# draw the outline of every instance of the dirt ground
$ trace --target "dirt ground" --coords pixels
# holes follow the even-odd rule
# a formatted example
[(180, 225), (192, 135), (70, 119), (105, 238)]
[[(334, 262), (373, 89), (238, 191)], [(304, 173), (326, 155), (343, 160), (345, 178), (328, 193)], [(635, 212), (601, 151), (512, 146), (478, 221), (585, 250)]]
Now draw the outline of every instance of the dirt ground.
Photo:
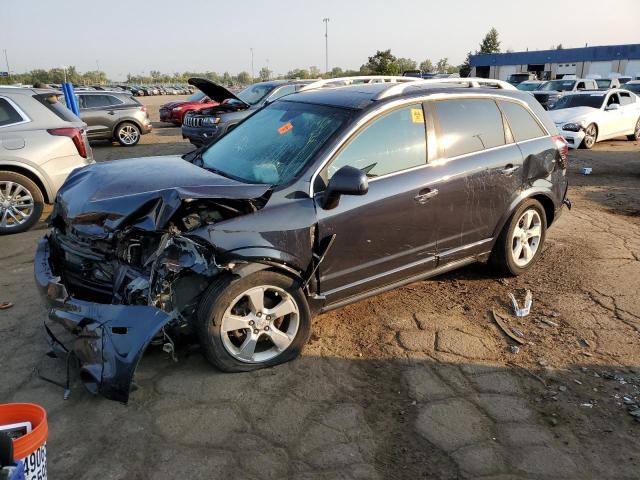
[[(517, 279), (496, 277), (482, 264), (390, 292), (315, 318), (313, 339), (300, 359), (283, 366), (246, 374), (223, 375), (208, 365), (197, 349), (179, 351), (176, 363), (159, 349), (150, 348), (135, 375), (137, 388), (127, 406), (90, 395), (75, 381), (70, 399), (64, 401), (61, 389), (36, 378), (37, 367), (61, 378), (61, 368), (43, 355), (47, 349), (41, 326), (46, 311), (40, 304), (32, 278), (34, 248), (46, 228), (0, 239), (0, 300), (14, 302), (15, 307), (0, 312), (0, 402), (32, 401), (43, 405), (49, 413), (48, 459), (50, 479), (292, 478), (297, 479), (640, 479), (640, 424), (629, 412), (640, 397), (640, 144), (621, 140), (599, 143), (594, 150), (570, 153), (570, 197), (574, 204), (550, 230), (542, 257), (531, 271)], [(192, 148), (181, 139), (179, 129), (156, 124), (154, 133), (143, 138), (140, 145), (130, 149), (103, 144), (93, 146), (97, 160), (186, 152)], [(509, 315), (508, 292), (521, 295), (526, 288), (533, 292), (533, 312), (522, 320)], [(498, 328), (489, 313), (495, 308), (526, 340), (519, 347)], [(167, 98), (157, 97), (146, 100), (157, 121), (157, 106)], [(593, 175), (579, 175), (580, 166), (593, 167)]]

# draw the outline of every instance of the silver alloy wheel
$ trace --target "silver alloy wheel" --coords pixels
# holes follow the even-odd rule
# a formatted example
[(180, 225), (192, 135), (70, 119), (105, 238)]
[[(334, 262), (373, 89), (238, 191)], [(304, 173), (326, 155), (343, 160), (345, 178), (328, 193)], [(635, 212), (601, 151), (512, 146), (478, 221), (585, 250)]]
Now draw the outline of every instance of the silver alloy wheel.
[(521, 216), (518, 221), (512, 235), (512, 247), (511, 252), (513, 260), (517, 266), (522, 268), (528, 265), (536, 254), (540, 244), (542, 233), (542, 222), (539, 214), (535, 209), (531, 208), (525, 211)]
[(639, 118), (636, 124), (635, 130), (634, 132), (636, 139), (640, 139), (640, 120)]
[(138, 140), (139, 136), (139, 132), (134, 126), (130, 125), (123, 125), (118, 131), (118, 137), (122, 143), (127, 145), (131, 145), (135, 144)]
[(0, 228), (15, 228), (29, 221), (34, 211), (34, 200), (28, 189), (22, 185), (18, 183), (10, 181), (0, 181)]
[(273, 359), (287, 349), (295, 338), (299, 328), (300, 320), (298, 305), (291, 295), (279, 287), (265, 285), (251, 288), (235, 298), (225, 312), (222, 318), (220, 331), (223, 344), (228, 353), (241, 362), (250, 363), (260, 363)]
[(584, 140), (585, 147), (590, 148), (596, 143), (597, 131), (596, 127), (594, 124), (590, 124), (585, 131), (585, 135)]

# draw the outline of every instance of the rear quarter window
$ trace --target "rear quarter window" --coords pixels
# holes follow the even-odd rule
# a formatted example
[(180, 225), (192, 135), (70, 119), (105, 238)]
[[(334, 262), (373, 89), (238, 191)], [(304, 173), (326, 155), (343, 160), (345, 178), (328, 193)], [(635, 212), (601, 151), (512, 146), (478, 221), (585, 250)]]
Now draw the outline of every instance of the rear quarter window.
[(519, 142), (531, 139), (542, 137), (546, 135), (544, 130), (530, 113), (522, 106), (514, 102), (500, 101), (499, 104), (505, 115), (515, 141)]
[(64, 97), (51, 94), (39, 94), (34, 96), (35, 99), (62, 120), (69, 122), (79, 122), (80, 120), (72, 111), (67, 108), (65, 103), (61, 100)]
[(8, 126), (14, 124), (19, 123), (25, 120), (22, 116), (13, 106), (7, 99), (0, 97), (0, 127), (4, 126)]
[(438, 140), (447, 158), (476, 152), (506, 144), (502, 115), (493, 99), (453, 99), (433, 102), (439, 124)]

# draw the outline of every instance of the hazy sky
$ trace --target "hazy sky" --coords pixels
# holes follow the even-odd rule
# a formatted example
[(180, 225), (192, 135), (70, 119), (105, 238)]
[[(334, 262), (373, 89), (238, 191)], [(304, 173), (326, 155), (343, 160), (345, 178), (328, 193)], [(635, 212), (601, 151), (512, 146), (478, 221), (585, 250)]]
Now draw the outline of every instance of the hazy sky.
[[(96, 62), (113, 79), (125, 78), (127, 72), (140, 73), (156, 69), (164, 72), (197, 71), (237, 72), (250, 69), (250, 47), (254, 48), (256, 73), (265, 65), (277, 73), (285, 73), (290, 69), (315, 65), (324, 70), (325, 57), (323, 17), (329, 17), (329, 67), (357, 68), (378, 49), (391, 49), (396, 56), (435, 60), (446, 56), (452, 64), (462, 63), (467, 51), (474, 49), (491, 26), (498, 28), (503, 50), (545, 49), (558, 43), (568, 47), (614, 44), (640, 43), (640, 0), (582, 0), (575, 2), (552, 0), (456, 0), (452, 1), (406, 0), (399, 1), (381, 0), (272, 1), (244, 0), (227, 1), (181, 0), (80, 1), (76, 0), (0, 0), (0, 50), (7, 49), (11, 70), (16, 72), (74, 64), (80, 71), (96, 70)], [(5, 69), (4, 58), (0, 56), (0, 71)]]

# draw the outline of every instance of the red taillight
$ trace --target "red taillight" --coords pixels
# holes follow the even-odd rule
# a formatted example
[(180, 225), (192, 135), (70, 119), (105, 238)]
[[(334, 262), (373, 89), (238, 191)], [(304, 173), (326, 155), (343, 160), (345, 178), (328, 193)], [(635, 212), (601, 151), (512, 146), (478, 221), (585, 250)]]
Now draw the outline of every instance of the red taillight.
[(552, 137), (557, 148), (563, 161), (566, 159), (569, 152), (569, 147), (567, 142), (564, 137), (560, 135), (556, 135)]
[(78, 151), (79, 155), (85, 158), (88, 158), (86, 144), (83, 137), (83, 130), (78, 128), (59, 128), (55, 129), (49, 129), (48, 131), (51, 135), (60, 136), (64, 136), (68, 137), (72, 140)]
[(140, 111), (145, 112), (147, 111), (146, 106), (140, 106)]

